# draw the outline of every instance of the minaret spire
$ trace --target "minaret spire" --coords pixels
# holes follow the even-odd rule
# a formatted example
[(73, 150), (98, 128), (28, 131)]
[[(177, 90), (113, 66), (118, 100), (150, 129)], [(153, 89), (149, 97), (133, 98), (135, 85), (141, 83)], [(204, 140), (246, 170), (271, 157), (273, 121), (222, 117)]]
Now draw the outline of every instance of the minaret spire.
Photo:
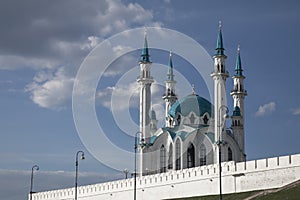
[(225, 50), (223, 46), (222, 30), (222, 25), (220, 20), (219, 22), (219, 29), (217, 41), (217, 45), (215, 51), (216, 49), (216, 55), (224, 55), (224, 50)]
[(169, 59), (168, 72), (167, 76), (167, 80), (172, 81), (174, 81), (173, 65), (172, 58), (172, 51), (170, 51)]
[(144, 47), (143, 47), (140, 61), (143, 62), (150, 62), (150, 58), (148, 46), (147, 37), (147, 31), (145, 28), (144, 37)]
[(238, 49), (237, 52), (238, 50), (236, 61), (235, 72), (235, 76), (243, 76), (242, 71), (243, 71), (242, 68), (240, 53), (240, 45), (238, 45)]

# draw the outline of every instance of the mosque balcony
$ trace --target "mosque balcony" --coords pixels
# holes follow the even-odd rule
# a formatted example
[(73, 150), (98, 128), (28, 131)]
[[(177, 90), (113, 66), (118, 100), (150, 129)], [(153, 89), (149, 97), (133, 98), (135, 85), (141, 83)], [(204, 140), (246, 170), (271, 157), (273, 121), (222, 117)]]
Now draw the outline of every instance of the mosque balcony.
[(234, 94), (238, 94), (247, 95), (247, 90), (240, 91), (238, 90), (233, 90), (229, 93), (232, 95)]

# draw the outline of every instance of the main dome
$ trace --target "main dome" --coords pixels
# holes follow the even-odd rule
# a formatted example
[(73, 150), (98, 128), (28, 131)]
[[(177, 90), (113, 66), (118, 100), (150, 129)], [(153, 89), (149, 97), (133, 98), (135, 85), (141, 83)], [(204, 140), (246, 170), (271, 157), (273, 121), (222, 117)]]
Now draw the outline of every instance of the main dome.
[(191, 94), (175, 102), (172, 106), (168, 113), (172, 118), (174, 118), (178, 112), (183, 116), (187, 116), (192, 112), (194, 112), (197, 116), (201, 116), (207, 112), (211, 117), (212, 115), (212, 110), (213, 106), (212, 105), (209, 101), (202, 97), (196, 94)]

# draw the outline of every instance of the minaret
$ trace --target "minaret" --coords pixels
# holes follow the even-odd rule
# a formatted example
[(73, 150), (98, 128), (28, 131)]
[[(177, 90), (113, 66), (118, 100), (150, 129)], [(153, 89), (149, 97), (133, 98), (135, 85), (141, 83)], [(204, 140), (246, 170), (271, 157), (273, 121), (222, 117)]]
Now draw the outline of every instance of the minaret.
[[(151, 85), (154, 81), (152, 77), (150, 75), (151, 64), (148, 46), (147, 39), (147, 35), (145, 31), (144, 44), (144, 45), (139, 63), (140, 69), (140, 75), (137, 80), (140, 86), (140, 137), (140, 142), (150, 143), (150, 117), (151, 95)], [(143, 156), (143, 152), (141, 146), (139, 146), (139, 175), (142, 176), (143, 172), (143, 161), (144, 157)]]
[(234, 83), (234, 87), (230, 94), (233, 98), (234, 102), (234, 109), (232, 117), (232, 128), (234, 136), (236, 139), (242, 152), (241, 160), (239, 161), (244, 161), (246, 160), (244, 140), (244, 99), (246, 95), (247, 97), (247, 92), (244, 88), (244, 83), (245, 76), (243, 76), (242, 69), (240, 53), (240, 46), (238, 46), (238, 50), (236, 62), (235, 73), (233, 77), (232, 76)]
[(172, 58), (172, 53), (170, 50), (169, 63), (167, 76), (167, 80), (165, 82), (165, 89), (166, 89), (165, 93), (162, 98), (164, 99), (165, 103), (165, 125), (166, 127), (170, 127), (172, 126), (171, 121), (168, 116), (168, 113), (172, 105), (176, 102), (177, 98), (177, 97), (175, 93), (175, 86), (176, 82), (174, 79), (173, 67)]
[(152, 106), (150, 117), (150, 134), (153, 135), (157, 130), (157, 125), (158, 121), (156, 117), (156, 114)]
[[(214, 104), (215, 132), (215, 138), (216, 142), (218, 141), (222, 141), (222, 135), (225, 129), (226, 124), (223, 117), (226, 113), (226, 80), (229, 76), (227, 71), (226, 70), (225, 65), (225, 61), (227, 57), (224, 53), (223, 41), (222, 34), (221, 26), (221, 22), (219, 22), (219, 29), (217, 41), (216, 52), (214, 56), (213, 55), (214, 65), (214, 70), (212, 74), (211, 75), (214, 81)], [(219, 159), (218, 156), (218, 147), (216, 144), (215, 153), (215, 163), (217, 163)]]

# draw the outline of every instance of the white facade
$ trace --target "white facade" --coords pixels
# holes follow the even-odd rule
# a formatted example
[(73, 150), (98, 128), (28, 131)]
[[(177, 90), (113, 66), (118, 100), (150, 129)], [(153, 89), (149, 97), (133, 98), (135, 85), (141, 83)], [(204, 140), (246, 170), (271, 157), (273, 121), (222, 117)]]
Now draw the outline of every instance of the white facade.
[[(231, 193), (235, 193), (276, 188), (281, 187), (296, 181), (300, 180), (300, 154), (295, 155), (270, 158), (237, 163), (233, 161), (229, 162), (224, 162), (221, 164), (222, 168), (222, 190), (224, 194)], [(185, 197), (212, 195), (219, 193), (219, 182), (218, 165), (214, 164), (212, 165), (204, 166), (181, 170), (145, 176), (137, 179), (137, 199), (146, 200), (154, 200)], [(78, 199), (83, 200), (125, 200), (133, 199), (134, 178), (115, 181), (78, 187)], [(74, 200), (74, 188), (65, 189), (34, 193), (32, 200)]]

